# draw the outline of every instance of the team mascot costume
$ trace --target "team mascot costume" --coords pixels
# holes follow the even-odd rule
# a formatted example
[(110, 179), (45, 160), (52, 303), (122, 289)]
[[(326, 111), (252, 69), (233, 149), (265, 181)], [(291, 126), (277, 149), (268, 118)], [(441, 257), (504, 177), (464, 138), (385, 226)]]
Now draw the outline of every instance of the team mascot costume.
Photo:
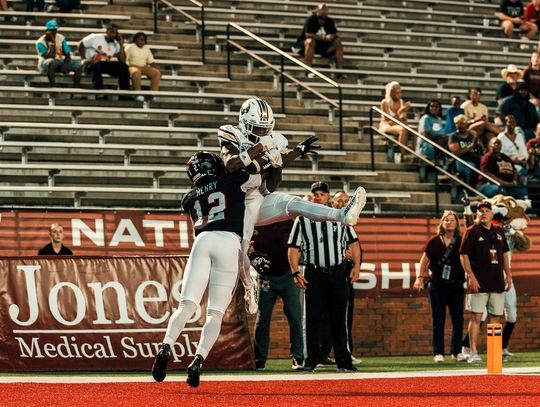
[[(493, 224), (503, 227), (508, 244), (511, 252), (510, 260), (514, 251), (523, 252), (528, 250), (531, 246), (531, 239), (526, 235), (524, 231), (528, 225), (529, 218), (525, 213), (526, 209), (531, 207), (530, 201), (517, 199), (499, 194), (489, 199), (494, 215)], [(503, 331), (503, 356), (506, 361), (514, 355), (508, 350), (508, 344), (517, 320), (517, 297), (514, 283), (511, 287), (505, 294), (505, 303), (504, 307), (505, 315), (505, 325)], [(473, 224), (473, 215), (469, 200), (465, 196), (464, 203), (464, 214), (467, 227)], [(468, 336), (464, 341), (464, 346), (468, 346)]]

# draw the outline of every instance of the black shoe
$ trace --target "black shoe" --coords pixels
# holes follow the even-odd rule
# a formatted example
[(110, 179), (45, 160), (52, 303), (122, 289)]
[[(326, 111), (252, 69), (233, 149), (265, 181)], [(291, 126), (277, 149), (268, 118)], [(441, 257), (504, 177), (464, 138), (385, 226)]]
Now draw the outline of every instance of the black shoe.
[(325, 358), (321, 360), (318, 364), (321, 365), (334, 365), (337, 363), (329, 357), (325, 357)]
[(298, 370), (296, 371), (303, 370), (303, 360), (299, 358), (293, 358), (292, 361), (292, 370)]
[(256, 369), (257, 371), (261, 371), (265, 370), (265, 362), (260, 361), (256, 361), (255, 363)]
[(156, 382), (161, 382), (165, 379), (166, 375), (166, 370), (168, 362), (170, 357), (171, 351), (169, 344), (163, 343), (159, 345), (159, 350), (156, 356), (152, 369), (152, 376)]
[(200, 380), (201, 369), (203, 361), (204, 360), (202, 356), (197, 354), (192, 362), (187, 369), (187, 378), (186, 382), (190, 387), (195, 388), (199, 386)]
[(339, 366), (337, 367), (337, 371), (343, 373), (348, 373), (357, 372), (358, 370), (356, 367), (351, 364), (352, 365)]
[(314, 372), (316, 367), (316, 366), (308, 364), (304, 364), (303, 369), (303, 371), (308, 372)]

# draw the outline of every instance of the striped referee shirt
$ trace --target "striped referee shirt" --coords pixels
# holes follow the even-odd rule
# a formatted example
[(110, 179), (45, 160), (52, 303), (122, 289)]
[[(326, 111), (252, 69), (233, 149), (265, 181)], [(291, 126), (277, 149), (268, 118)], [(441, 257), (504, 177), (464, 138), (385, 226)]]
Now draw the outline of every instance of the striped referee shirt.
[(305, 263), (320, 267), (330, 267), (338, 265), (342, 263), (344, 259), (344, 252), (347, 245), (359, 240), (352, 226), (345, 226), (339, 223), (327, 221), (319, 222), (310, 220), (303, 217), (297, 217), (295, 221), (288, 240), (288, 246), (302, 250)]

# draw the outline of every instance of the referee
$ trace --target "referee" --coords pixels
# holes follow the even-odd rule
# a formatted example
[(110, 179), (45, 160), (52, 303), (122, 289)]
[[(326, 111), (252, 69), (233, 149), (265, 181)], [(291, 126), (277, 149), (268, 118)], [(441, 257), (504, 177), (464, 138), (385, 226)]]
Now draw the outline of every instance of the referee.
[[(328, 314), (335, 357), (338, 372), (353, 372), (358, 370), (352, 364), (347, 337), (348, 276), (357, 281), (360, 264), (360, 253), (357, 236), (353, 228), (329, 221), (317, 222), (299, 216), (295, 221), (289, 237), (288, 257), (295, 284), (306, 291), (306, 339), (307, 357), (304, 364), (304, 370), (313, 371), (317, 365), (323, 361), (324, 357), (321, 352), (321, 332), (326, 321), (322, 317), (326, 310)], [(316, 182), (311, 186), (314, 202), (327, 205), (330, 197), (328, 183)], [(344, 261), (344, 252), (347, 246), (351, 249), (354, 265), (351, 273), (347, 272)], [(301, 275), (298, 270), (302, 251), (305, 264), (305, 276)]]

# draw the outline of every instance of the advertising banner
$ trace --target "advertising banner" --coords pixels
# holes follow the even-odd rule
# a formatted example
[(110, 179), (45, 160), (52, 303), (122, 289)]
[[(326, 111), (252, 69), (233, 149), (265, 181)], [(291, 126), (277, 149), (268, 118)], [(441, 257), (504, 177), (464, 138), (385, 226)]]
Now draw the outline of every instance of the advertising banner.
[[(0, 371), (111, 370), (150, 370), (159, 344), (163, 338), (169, 317), (178, 307), (186, 256), (108, 257), (52, 257), (0, 257)], [(205, 363), (206, 369), (247, 369), (255, 366), (242, 295), (238, 290), (224, 317), (221, 334)], [(173, 349), (173, 356), (169, 365), (170, 369), (186, 368), (194, 356), (206, 314), (206, 293), (201, 306), (189, 321)]]
[[(148, 212), (137, 210), (113, 211), (44, 211), (0, 210), (0, 237), (3, 243), (0, 249), (0, 256), (35, 256), (38, 250), (49, 242), (48, 229), (53, 222), (64, 226), (65, 236), (64, 244), (70, 248), (76, 256), (145, 255), (188, 255), (193, 239), (191, 223), (186, 215), (178, 212)], [(423, 248), (429, 238), (435, 234), (438, 219), (430, 217), (361, 217), (356, 228), (364, 253), (359, 282), (354, 284), (359, 295), (367, 297), (386, 296), (409, 296), (416, 277)], [(533, 242), (531, 249), (525, 253), (515, 252), (512, 257), (512, 271), (519, 295), (540, 295), (540, 271), (538, 267), (540, 256), (540, 220), (532, 219), (526, 232)]]

